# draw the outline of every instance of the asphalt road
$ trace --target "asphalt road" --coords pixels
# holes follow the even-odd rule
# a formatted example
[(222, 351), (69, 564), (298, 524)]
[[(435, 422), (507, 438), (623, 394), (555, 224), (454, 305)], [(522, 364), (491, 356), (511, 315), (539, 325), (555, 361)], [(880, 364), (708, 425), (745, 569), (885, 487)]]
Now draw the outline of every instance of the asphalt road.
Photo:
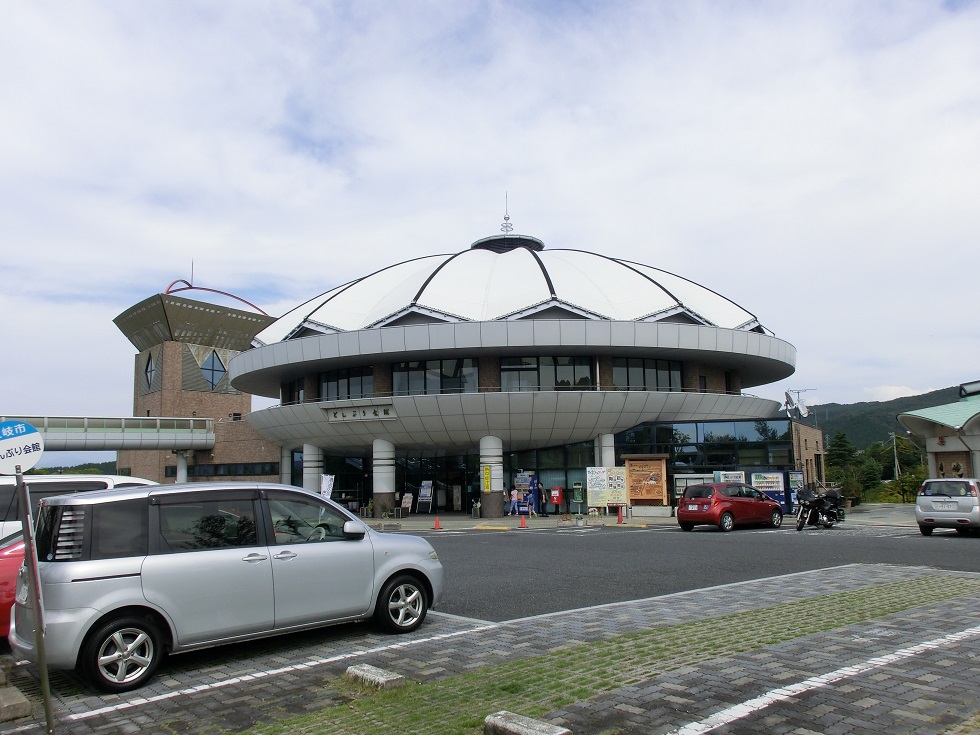
[(980, 572), (980, 537), (937, 531), (931, 538), (920, 535), (917, 528), (845, 524), (829, 529), (806, 529), (799, 533), (789, 524), (780, 529), (739, 529), (727, 534), (705, 527), (686, 533), (671, 525), (642, 529), (601, 527), (579, 530), (466, 531), (458, 534), (424, 533), (437, 550), (447, 573), (446, 595), (438, 608), (440, 612), (498, 622), (612, 602), (645, 598), (725, 584), (856, 563), (876, 563), (935, 567), (950, 570)]

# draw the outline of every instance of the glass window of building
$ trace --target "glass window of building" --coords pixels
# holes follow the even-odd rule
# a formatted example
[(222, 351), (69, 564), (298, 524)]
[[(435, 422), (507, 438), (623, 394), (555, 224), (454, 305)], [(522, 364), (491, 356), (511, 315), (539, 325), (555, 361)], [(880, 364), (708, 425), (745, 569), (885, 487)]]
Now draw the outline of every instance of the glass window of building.
[(334, 370), (320, 374), (320, 395), (325, 400), (342, 400), (374, 397), (373, 382), (373, 367), (367, 366), (354, 368)]
[(149, 355), (147, 361), (144, 373), (147, 388), (152, 388), (155, 371), (154, 361), (153, 360), (152, 355)]
[(613, 371), (612, 378), (614, 388), (620, 390), (673, 391), (678, 391), (682, 390), (681, 379), (681, 362), (658, 359), (634, 358), (613, 358)]
[(304, 402), (305, 397), (304, 384), (304, 380), (301, 378), (281, 385), (281, 404), (286, 405), (300, 403)]
[(538, 390), (538, 371), (537, 358), (502, 357), (500, 361), (501, 381), (501, 391), (506, 392), (531, 391)]
[(501, 390), (505, 392), (567, 390), (591, 390), (595, 384), (591, 359), (587, 356), (569, 357), (541, 356), (543, 357), (505, 357), (500, 360), (501, 380)]
[(479, 379), (477, 362), (474, 358), (418, 361), (394, 363), (392, 369), (393, 395), (412, 395), (450, 393), (474, 393), (478, 391)]
[(226, 373), (226, 369), (216, 352), (212, 351), (201, 367), (202, 372), (206, 380), (213, 390), (216, 388)]

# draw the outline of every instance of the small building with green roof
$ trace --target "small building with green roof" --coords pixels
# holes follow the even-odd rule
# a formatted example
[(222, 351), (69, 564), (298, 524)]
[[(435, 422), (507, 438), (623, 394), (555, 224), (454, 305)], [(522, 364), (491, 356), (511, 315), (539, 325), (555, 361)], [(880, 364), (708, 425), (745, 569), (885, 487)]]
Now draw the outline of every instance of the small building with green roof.
[(980, 470), (980, 380), (959, 385), (960, 398), (957, 402), (903, 413), (897, 416), (898, 421), (911, 432), (925, 438), (928, 461), (929, 477), (975, 477)]

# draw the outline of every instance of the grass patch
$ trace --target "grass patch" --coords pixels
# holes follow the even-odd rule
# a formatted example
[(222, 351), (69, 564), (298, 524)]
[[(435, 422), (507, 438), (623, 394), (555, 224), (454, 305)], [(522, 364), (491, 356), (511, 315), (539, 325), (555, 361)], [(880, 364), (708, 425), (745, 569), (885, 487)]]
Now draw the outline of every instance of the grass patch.
[(926, 604), (980, 592), (980, 580), (936, 575), (781, 604), (765, 609), (765, 619), (806, 621), (805, 631), (778, 625), (761, 625), (758, 611), (711, 617), (707, 635), (705, 622), (691, 622), (560, 648), (545, 654), (515, 659), (456, 676), (363, 695), (349, 703), (253, 728), (252, 735), (372, 735), (381, 731), (423, 735), (480, 735), (485, 715), (504, 709), (537, 718), (571, 703), (588, 699), (684, 666), (696, 665), (720, 654), (731, 655), (817, 633), (884, 617)]

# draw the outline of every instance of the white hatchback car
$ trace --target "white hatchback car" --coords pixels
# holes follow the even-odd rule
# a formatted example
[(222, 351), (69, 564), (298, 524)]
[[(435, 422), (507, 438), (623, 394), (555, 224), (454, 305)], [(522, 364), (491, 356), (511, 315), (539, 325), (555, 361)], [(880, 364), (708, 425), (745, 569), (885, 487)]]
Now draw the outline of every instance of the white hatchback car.
[[(101, 491), (43, 499), (35, 523), (44, 616), (46, 660), (51, 668), (77, 668), (95, 687), (116, 692), (139, 688), (153, 675), (164, 655), (326, 625), (373, 618), (384, 630), (397, 633), (415, 630), (443, 594), (443, 568), (431, 544), (416, 536), (375, 532), (339, 505), (309, 491), (286, 485), (232, 482), (158, 486)], [(20, 573), (9, 641), (16, 656), (36, 661), (33, 617), (24, 570)]]
[(925, 480), (917, 493), (915, 515), (921, 534), (930, 536), (935, 528), (946, 528), (955, 529), (961, 533), (977, 532), (980, 527), (980, 481), (973, 478), (936, 478)]

